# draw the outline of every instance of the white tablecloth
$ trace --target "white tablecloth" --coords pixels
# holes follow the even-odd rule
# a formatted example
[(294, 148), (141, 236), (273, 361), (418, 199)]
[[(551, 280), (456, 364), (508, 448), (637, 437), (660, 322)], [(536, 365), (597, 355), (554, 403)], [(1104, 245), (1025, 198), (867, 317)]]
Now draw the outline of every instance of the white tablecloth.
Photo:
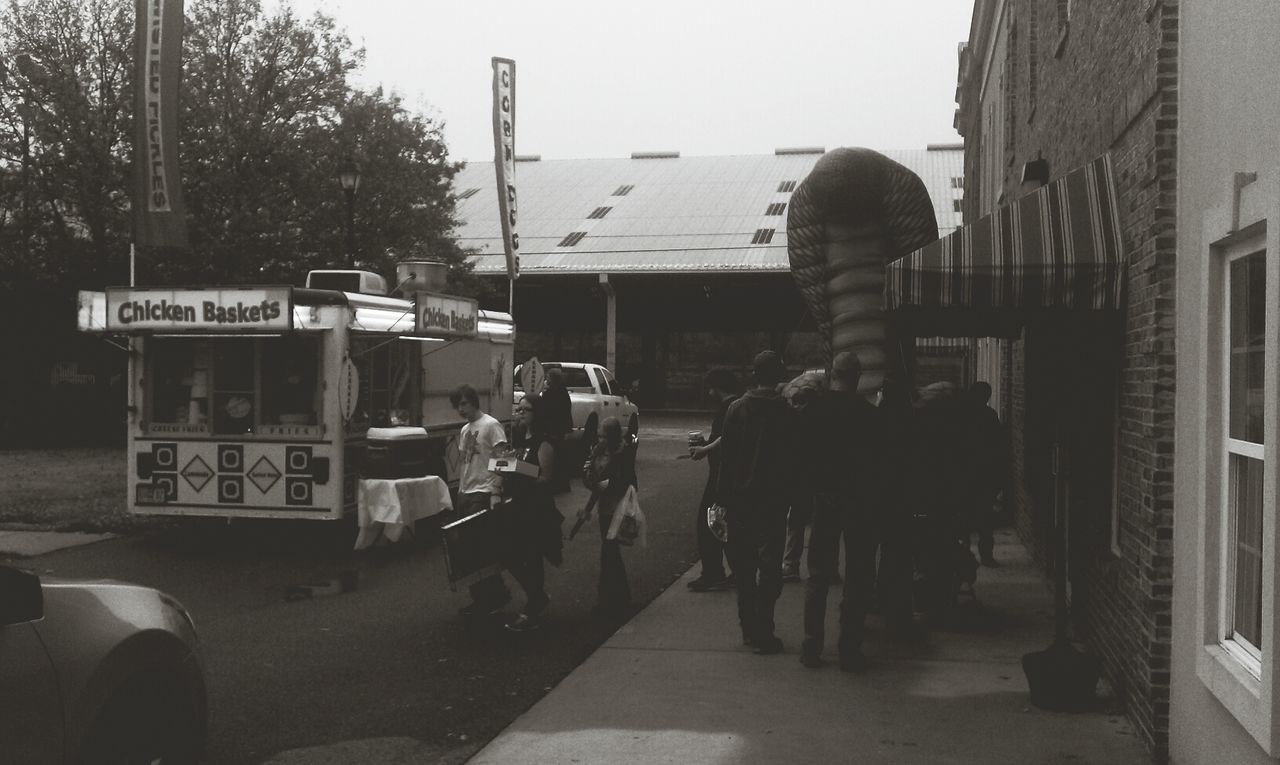
[(399, 540), (406, 528), (411, 529), (415, 521), (452, 509), (448, 487), (444, 480), (435, 476), (398, 479), (363, 479), (358, 482), (358, 522), (359, 530), (354, 549), (367, 548), (383, 538), (391, 542)]

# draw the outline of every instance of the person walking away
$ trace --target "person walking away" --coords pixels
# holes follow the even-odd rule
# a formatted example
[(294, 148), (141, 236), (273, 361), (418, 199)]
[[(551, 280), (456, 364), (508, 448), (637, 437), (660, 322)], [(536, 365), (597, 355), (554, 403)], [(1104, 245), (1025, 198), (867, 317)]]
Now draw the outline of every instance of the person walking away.
[[(806, 531), (811, 523), (813, 515), (813, 498), (815, 482), (822, 477), (816, 475), (818, 462), (824, 457), (816, 452), (826, 446), (824, 438), (814, 438), (822, 428), (821, 414), (822, 406), (815, 403), (826, 392), (810, 384), (796, 386), (788, 401), (796, 413), (797, 424), (795, 489), (792, 496), (787, 518), (787, 535), (782, 566), (783, 582), (800, 582), (800, 567), (805, 545)], [(794, 380), (787, 388), (796, 385)]]
[(842, 592), (838, 643), (839, 665), (842, 671), (861, 672), (867, 667), (862, 648), (866, 616), (873, 599), (876, 559), (875, 520), (883, 499), (883, 455), (887, 440), (882, 412), (856, 392), (862, 371), (857, 355), (842, 351), (832, 360), (831, 388), (821, 400), (821, 411), (806, 419), (809, 429), (799, 437), (816, 443), (824, 460), (815, 474), (813, 523), (809, 547), (809, 576), (805, 584), (804, 635), (800, 660), (805, 667), (821, 667), (827, 594), (836, 574), (840, 543), (844, 541), (846, 562)]
[(722, 460), (716, 491), (725, 509), (728, 529), (727, 553), (736, 578), (738, 614), (744, 644), (753, 646), (757, 655), (780, 653), (784, 644), (775, 634), (774, 609), (782, 588), (781, 561), (786, 530), (786, 515), (791, 488), (793, 423), (791, 410), (776, 389), (785, 372), (777, 354), (769, 349), (758, 353), (752, 362), (751, 389), (728, 407), (722, 435)]
[(550, 602), (545, 587), (544, 558), (558, 567), (562, 559), (561, 523), (563, 519), (554, 502), (552, 486), (552, 472), (555, 459), (555, 448), (545, 429), (544, 401), (537, 395), (527, 395), (518, 403), (517, 412), (524, 427), (522, 443), (516, 444), (524, 460), (536, 463), (540, 471), (536, 479), (513, 475), (509, 492), (516, 504), (512, 516), (508, 569), (524, 591), (526, 602), (524, 608), (505, 628), (514, 632), (528, 632), (540, 626), (542, 614)]
[(876, 530), (879, 543), (879, 559), (876, 581), (880, 610), (890, 634), (896, 637), (910, 639), (918, 637), (913, 618), (913, 575), (912, 526), (915, 506), (911, 463), (917, 431), (913, 403), (906, 386), (891, 378), (883, 385), (879, 406), (886, 429), (886, 444), (884, 452), (884, 491)]
[(995, 500), (1003, 484), (1006, 456), (1004, 431), (998, 415), (988, 404), (992, 393), (990, 385), (982, 380), (973, 384), (967, 392), (965, 404), (966, 420), (964, 434), (968, 442), (966, 453), (971, 466), (966, 475), (970, 483), (967, 498), (965, 538), (967, 543), (975, 529), (979, 536), (978, 546), (981, 564), (990, 567), (999, 567), (994, 555)]
[[(466, 422), (461, 428), (458, 444), (460, 455), (459, 484), (455, 514), (458, 519), (491, 509), (502, 492), (502, 477), (487, 468), (495, 446), (506, 442), (507, 438), (502, 425), (494, 418), (480, 409), (478, 394), (472, 386), (463, 383), (450, 393), (450, 401), (455, 410)], [(504, 582), (501, 573), (496, 573), (470, 585), (472, 602), (458, 611), (463, 617), (497, 612), (511, 599), (511, 594)]]
[(921, 392), (922, 406), (917, 410), (920, 437), (916, 439), (912, 481), (919, 489), (919, 512), (923, 517), (918, 565), (923, 575), (922, 605), (932, 623), (944, 623), (956, 601), (959, 584), (958, 554), (962, 551), (971, 557), (966, 544), (961, 551), (963, 533), (960, 518), (966, 484), (962, 413), (956, 400), (955, 387), (951, 382), (944, 381), (927, 385)]
[[(634, 435), (624, 441), (620, 421), (612, 416), (606, 418), (602, 425), (602, 440), (594, 447), (586, 468), (584, 480), (597, 499), (596, 504), (601, 540), (601, 549), (597, 604), (593, 611), (600, 616), (615, 616), (624, 612), (630, 606), (631, 594), (621, 550), (621, 541), (607, 539), (608, 530), (619, 504), (629, 489), (638, 487), (635, 465), (636, 442)], [(579, 519), (585, 519), (589, 511), (586, 506), (579, 513)]]
[(716, 368), (708, 371), (705, 380), (710, 396), (718, 402), (711, 426), (710, 437), (704, 445), (690, 445), (690, 457), (696, 461), (707, 459), (709, 469), (707, 481), (695, 514), (696, 535), (698, 556), (701, 563), (701, 572), (699, 577), (689, 582), (688, 589), (694, 592), (703, 592), (724, 589), (733, 585), (731, 574), (727, 575), (724, 567), (725, 546), (711, 531), (707, 523), (706, 510), (717, 502), (716, 488), (721, 464), (721, 439), (725, 417), (730, 404), (739, 397), (740, 392), (737, 378), (731, 370)]
[(553, 367), (548, 370), (542, 399), (546, 409), (545, 424), (546, 435), (552, 444), (557, 456), (556, 463), (552, 471), (552, 487), (557, 494), (569, 491), (571, 458), (567, 445), (568, 435), (573, 432), (572, 408), (570, 395), (565, 383), (563, 370), (557, 367)]

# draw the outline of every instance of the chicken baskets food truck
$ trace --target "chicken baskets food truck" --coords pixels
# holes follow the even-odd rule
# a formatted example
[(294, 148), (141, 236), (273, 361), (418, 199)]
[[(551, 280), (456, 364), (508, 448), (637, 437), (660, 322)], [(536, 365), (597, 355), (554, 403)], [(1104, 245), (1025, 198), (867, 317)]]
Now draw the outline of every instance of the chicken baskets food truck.
[[(287, 286), (123, 287), (80, 293), (79, 329), (111, 336), (129, 352), (127, 507), (135, 514), (238, 517), (338, 519), (356, 510), (357, 480), (370, 470), (380, 439), (411, 433), (420, 447), (418, 474), (438, 475), (456, 487), (457, 459), (456, 439), (462, 422), (450, 404), (449, 392), (464, 382), (476, 388), (483, 408), (501, 418), (511, 415), (514, 326), (508, 314), (480, 310), (475, 300), (420, 289), (409, 300), (364, 292), (386, 291), (380, 276), (355, 270), (310, 273), (306, 289)], [(416, 280), (415, 264), (401, 264), (402, 283)]]

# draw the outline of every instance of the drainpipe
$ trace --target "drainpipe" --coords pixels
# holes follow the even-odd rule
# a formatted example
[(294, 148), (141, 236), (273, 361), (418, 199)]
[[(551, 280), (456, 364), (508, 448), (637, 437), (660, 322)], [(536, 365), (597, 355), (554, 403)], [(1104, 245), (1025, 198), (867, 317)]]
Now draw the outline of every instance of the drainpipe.
[(617, 375), (616, 356), (616, 295), (614, 287), (607, 274), (601, 272), (598, 276), (600, 286), (606, 297), (606, 366), (613, 374)]

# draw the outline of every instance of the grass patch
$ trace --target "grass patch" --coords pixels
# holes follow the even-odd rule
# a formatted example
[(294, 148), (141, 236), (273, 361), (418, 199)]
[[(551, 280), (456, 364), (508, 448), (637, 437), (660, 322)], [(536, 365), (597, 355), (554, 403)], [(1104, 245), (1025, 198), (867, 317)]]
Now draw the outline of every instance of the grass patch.
[(129, 515), (125, 508), (126, 474), (126, 454), (123, 448), (79, 448), (18, 451), (0, 451), (0, 474), (6, 477), (0, 485), (0, 526), (26, 527), (44, 530), (127, 533), (142, 528), (153, 527), (167, 519)]

